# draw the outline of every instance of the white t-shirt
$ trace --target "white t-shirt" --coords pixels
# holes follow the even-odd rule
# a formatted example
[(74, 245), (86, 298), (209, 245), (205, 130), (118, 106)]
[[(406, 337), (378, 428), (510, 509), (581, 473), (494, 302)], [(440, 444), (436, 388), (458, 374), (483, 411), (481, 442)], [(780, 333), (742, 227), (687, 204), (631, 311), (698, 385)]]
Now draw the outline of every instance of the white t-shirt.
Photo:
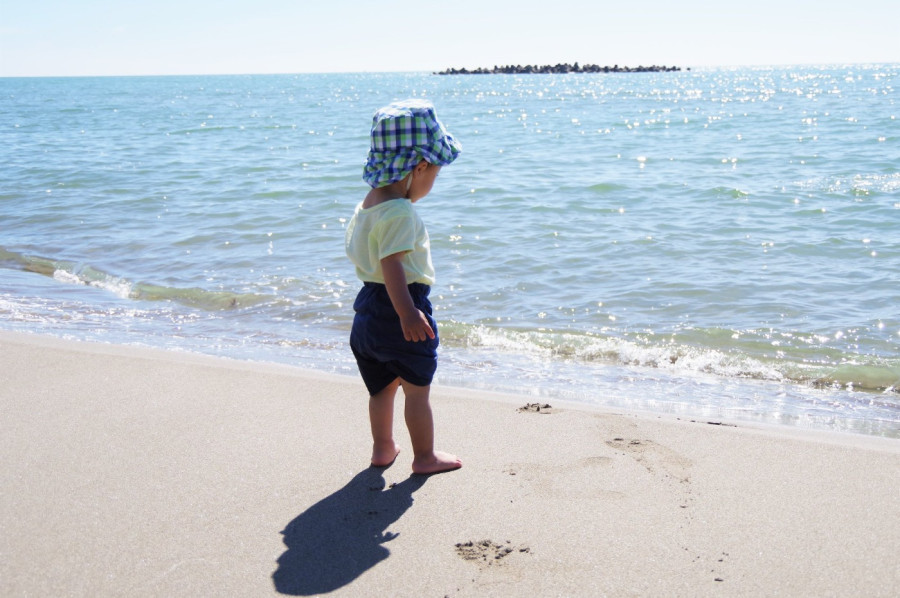
[(357, 207), (346, 231), (345, 246), (348, 256), (355, 266), (357, 276), (364, 282), (385, 283), (380, 260), (396, 253), (404, 253), (403, 263), (407, 284), (418, 283), (434, 285), (435, 275), (430, 252), (430, 240), (424, 224), (409, 199), (393, 199), (369, 208), (363, 208), (361, 202)]

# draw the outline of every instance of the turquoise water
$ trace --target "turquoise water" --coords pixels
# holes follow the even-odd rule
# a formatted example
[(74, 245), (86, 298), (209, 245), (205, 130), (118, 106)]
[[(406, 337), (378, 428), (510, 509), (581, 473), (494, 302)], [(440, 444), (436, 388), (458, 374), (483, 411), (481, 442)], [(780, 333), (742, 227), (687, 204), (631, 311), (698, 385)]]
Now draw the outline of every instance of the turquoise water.
[(344, 226), (366, 190), (360, 177), (373, 109), (401, 97), (428, 97), (464, 147), (460, 160), (443, 170), (432, 194), (417, 205), (431, 235), (438, 281), (432, 292), (443, 343), (437, 383), (711, 419), (727, 418), (900, 437), (900, 75), (900, 64), (860, 66), (730, 69), (667, 73), (439, 77), (425, 74), (0, 79), (0, 329), (274, 361), (355, 376), (347, 339), (357, 282), (343, 251)]

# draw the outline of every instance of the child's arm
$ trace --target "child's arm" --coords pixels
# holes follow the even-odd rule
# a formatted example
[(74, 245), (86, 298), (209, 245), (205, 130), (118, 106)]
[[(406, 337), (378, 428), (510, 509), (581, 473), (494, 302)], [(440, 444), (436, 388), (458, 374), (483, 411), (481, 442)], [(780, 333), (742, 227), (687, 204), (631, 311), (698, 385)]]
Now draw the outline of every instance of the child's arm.
[(393, 306), (400, 319), (404, 338), (408, 341), (422, 341), (435, 338), (435, 334), (425, 316), (414, 304), (408, 289), (402, 261), (404, 253), (400, 252), (386, 257), (381, 260), (381, 264), (386, 287)]

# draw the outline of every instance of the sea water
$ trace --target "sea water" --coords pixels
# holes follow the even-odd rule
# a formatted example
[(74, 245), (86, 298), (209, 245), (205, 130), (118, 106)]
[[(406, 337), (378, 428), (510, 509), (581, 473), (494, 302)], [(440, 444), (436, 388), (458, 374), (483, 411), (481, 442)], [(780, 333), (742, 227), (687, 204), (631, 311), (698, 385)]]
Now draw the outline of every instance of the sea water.
[(459, 160), (442, 170), (432, 193), (416, 205), (429, 230), (438, 279), (432, 291), (442, 343), (436, 383), (520, 394), (524, 400), (563, 400), (712, 421), (731, 419), (900, 437), (900, 64), (714, 69), (661, 73), (454, 76), (385, 74), (0, 79), (0, 329), (104, 342), (150, 346), (286, 364), (357, 376), (347, 341), (358, 284), (343, 247), (346, 222), (367, 190), (361, 176), (373, 111), (392, 100), (418, 96), (435, 102), (440, 118), (464, 146)]

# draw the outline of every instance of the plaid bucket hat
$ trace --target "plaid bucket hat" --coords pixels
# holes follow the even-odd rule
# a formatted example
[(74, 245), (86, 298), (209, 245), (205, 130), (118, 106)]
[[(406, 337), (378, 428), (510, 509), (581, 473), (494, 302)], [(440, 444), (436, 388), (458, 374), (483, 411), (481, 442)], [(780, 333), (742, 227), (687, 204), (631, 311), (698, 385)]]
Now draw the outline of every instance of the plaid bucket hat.
[(432, 104), (425, 100), (412, 99), (393, 103), (375, 112), (371, 132), (371, 144), (362, 178), (373, 188), (383, 187), (406, 177), (422, 159), (439, 166), (447, 165), (455, 160), (461, 150), (461, 145), (448, 132), (437, 118)]

